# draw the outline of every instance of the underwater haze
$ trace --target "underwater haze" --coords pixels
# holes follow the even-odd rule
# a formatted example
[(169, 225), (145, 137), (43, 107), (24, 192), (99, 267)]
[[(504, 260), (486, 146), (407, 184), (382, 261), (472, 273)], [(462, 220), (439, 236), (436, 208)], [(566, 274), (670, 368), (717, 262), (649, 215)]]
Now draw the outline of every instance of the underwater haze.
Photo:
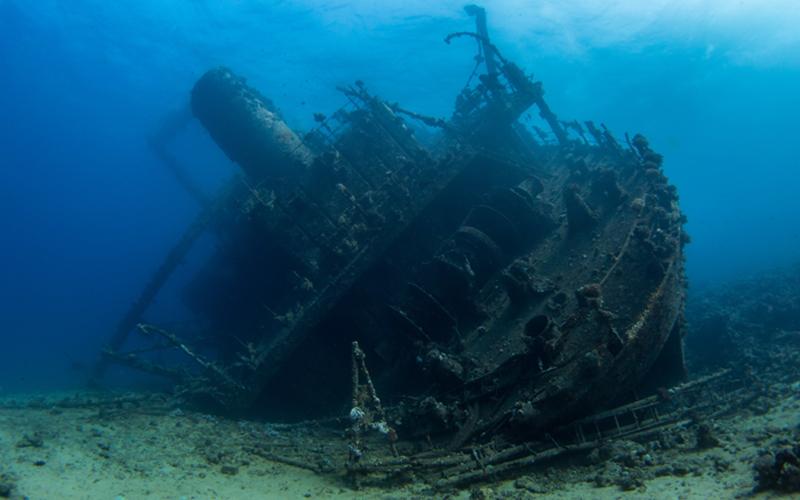
[[(0, 0), (0, 331), (3, 337), (0, 384), (3, 391), (76, 387), (84, 383), (90, 366), (119, 321), (199, 209), (147, 144), (166, 114), (186, 107), (193, 83), (208, 69), (225, 64), (276, 103), (290, 127), (302, 132), (314, 127), (313, 113), (333, 113), (345, 100), (335, 87), (361, 80), (378, 96), (424, 114), (447, 118), (474, 65), (475, 43), (469, 40), (442, 41), (448, 33), (473, 29), (473, 20), (464, 13), (462, 1), (144, 0)], [(800, 253), (800, 177), (798, 129), (800, 114), (800, 12), (793, 0), (697, 0), (613, 1), (499, 0), (485, 2), (492, 39), (505, 55), (543, 82), (549, 104), (563, 120), (592, 120), (606, 124), (616, 135), (642, 133), (665, 158), (664, 171), (678, 190), (692, 240), (686, 251), (688, 276), (691, 287), (716, 283), (795, 261)], [(209, 196), (237, 170), (197, 123), (180, 135), (174, 152)], [(204, 241), (159, 295), (149, 313), (163, 324), (188, 318), (180, 290), (214, 241)]]

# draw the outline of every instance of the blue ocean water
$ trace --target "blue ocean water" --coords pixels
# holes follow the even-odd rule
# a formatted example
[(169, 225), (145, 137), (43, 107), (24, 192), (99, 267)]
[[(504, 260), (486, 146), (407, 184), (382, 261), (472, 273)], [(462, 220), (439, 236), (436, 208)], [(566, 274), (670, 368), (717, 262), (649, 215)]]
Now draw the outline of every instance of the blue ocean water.
[[(98, 350), (199, 208), (148, 148), (147, 140), (166, 113), (185, 106), (194, 81), (208, 69), (224, 63), (277, 103), (291, 127), (305, 131), (313, 125), (313, 112), (333, 112), (344, 100), (334, 87), (361, 79), (378, 95), (424, 113), (446, 117), (473, 67), (474, 44), (466, 41), (442, 42), (448, 32), (473, 29), (460, 1), (205, 1), (0, 0), (0, 336), (0, 388), (7, 390), (80, 386)], [(693, 286), (714, 283), (795, 261), (800, 251), (797, 125), (800, 114), (800, 12), (791, 0), (609, 2), (581, 0), (571, 2), (510, 0), (486, 2), (492, 39), (504, 54), (543, 81), (550, 105), (562, 119), (589, 119), (605, 123), (615, 134), (642, 132), (666, 159), (665, 172), (678, 187), (693, 243), (687, 249), (688, 277)], [(177, 153), (209, 194), (236, 169), (196, 124), (178, 140)], [(160, 295), (148, 315), (167, 322), (186, 318), (179, 287), (202, 257), (202, 245)]]

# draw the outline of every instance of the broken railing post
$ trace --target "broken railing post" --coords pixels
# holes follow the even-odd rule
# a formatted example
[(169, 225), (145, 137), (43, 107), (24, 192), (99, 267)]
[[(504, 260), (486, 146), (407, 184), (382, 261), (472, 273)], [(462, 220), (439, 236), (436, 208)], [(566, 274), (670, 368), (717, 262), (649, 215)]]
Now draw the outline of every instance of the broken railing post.
[(375, 430), (386, 436), (393, 454), (397, 456), (397, 450), (395, 444), (397, 440), (396, 431), (388, 425), (383, 407), (374, 386), (365, 361), (365, 353), (361, 349), (357, 341), (353, 341), (351, 354), (352, 360), (352, 394), (350, 416), (351, 425), (348, 431), (350, 442), (348, 446), (348, 472), (358, 487), (358, 481), (359, 463), (363, 455), (362, 436), (366, 431)]

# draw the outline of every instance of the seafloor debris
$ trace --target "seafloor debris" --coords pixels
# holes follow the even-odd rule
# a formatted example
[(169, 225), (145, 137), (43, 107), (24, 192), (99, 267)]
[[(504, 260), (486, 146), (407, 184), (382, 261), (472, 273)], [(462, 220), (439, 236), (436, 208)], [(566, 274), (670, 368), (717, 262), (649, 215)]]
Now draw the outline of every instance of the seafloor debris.
[(754, 466), (758, 491), (769, 490), (775, 490), (787, 493), (800, 492), (800, 457), (800, 444), (793, 447), (781, 449), (776, 452), (765, 454), (758, 458)]
[(800, 264), (763, 273), (709, 289), (695, 289), (686, 315), (691, 325), (692, 335), (687, 338), (690, 347), (688, 361), (695, 369), (716, 369), (726, 366), (734, 366), (760, 373), (763, 379), (770, 382), (796, 382), (796, 368), (800, 362), (800, 271)]
[(17, 492), (15, 480), (11, 475), (1, 472), (0, 473), (0, 498), (9, 498), (13, 499), (22, 498), (24, 497)]
[[(798, 374), (797, 367), (800, 362), (800, 351), (797, 340), (800, 335), (800, 267), (794, 266), (763, 273), (710, 289), (696, 290), (687, 310), (687, 316), (691, 331), (688, 341), (689, 361), (696, 371), (717, 369), (724, 366), (748, 374), (751, 379), (750, 388), (753, 395), (751, 402), (742, 405), (742, 410), (761, 415), (767, 414), (781, 399), (781, 392), (797, 393)], [(760, 434), (774, 437), (779, 442), (771, 442), (754, 460), (756, 490), (776, 490), (784, 492), (800, 492), (800, 449), (795, 435), (763, 429)]]
[[(505, 58), (489, 39), (483, 9), (471, 5), (467, 12), (477, 18), (477, 33), (461, 32), (448, 36), (446, 42), (467, 37), (477, 41), (480, 52), (475, 74), (456, 98), (455, 111), (448, 120), (424, 116), (371, 94), (362, 81), (341, 89), (347, 104), (332, 114), (315, 116), (317, 127), (304, 135), (291, 130), (274, 104), (227, 68), (213, 69), (200, 78), (191, 93), (191, 112), (242, 171), (213, 202), (197, 191), (165, 146), (176, 131), (173, 119), (152, 142), (161, 156), (204, 209), (171, 252), (112, 337), (106, 358), (174, 380), (179, 393), (218, 411), (245, 412), (293, 420), (350, 414), (359, 429), (366, 423), (382, 426), (401, 455), (405, 443), (432, 443), (454, 451), (473, 443), (470, 464), (511, 470), (542, 457), (525, 448), (507, 450), (503, 460), (482, 447), (496, 440), (524, 442), (556, 433), (569, 422), (641, 399), (683, 379), (684, 235), (676, 190), (662, 173), (662, 159), (639, 134), (622, 146), (604, 125), (560, 121), (545, 101), (542, 84)], [(191, 328), (140, 327), (151, 346), (125, 350), (125, 342), (160, 286), (206, 227), (218, 234), (219, 248), (187, 288), (187, 301), (201, 320)], [(461, 457), (450, 465), (439, 464), (454, 484), (486, 473), (463, 466)], [(580, 436), (574, 444), (541, 451), (545, 455), (595, 446)], [(370, 382), (353, 394), (352, 363)], [(187, 363), (163, 361), (161, 350), (181, 351)], [(362, 404), (377, 401), (377, 391), (384, 399), (368, 413)], [(436, 458), (415, 461), (435, 468)]]
[(41, 434), (37, 432), (32, 433), (23, 435), (21, 440), (16, 443), (16, 448), (42, 448), (44, 445), (44, 440)]
[(696, 432), (696, 447), (699, 449), (706, 449), (720, 446), (720, 441), (715, 435), (712, 427), (708, 422), (698, 423), (695, 430)]
[[(354, 466), (348, 447), (353, 441), (344, 431), (355, 423), (347, 415), (335, 419), (283, 424), (239, 420), (204, 414), (185, 406), (179, 398), (128, 395), (88, 394), (66, 399), (51, 398), (22, 401), (0, 401), (3, 422), (10, 436), (24, 436), (42, 428), (60, 428), (57, 434), (47, 434), (47, 449), (57, 454), (73, 445), (93, 461), (80, 463), (89, 475), (114, 475), (162, 480), (162, 463), (170, 463), (188, 477), (214, 476), (230, 486), (247, 483), (275, 468), (274, 461), (315, 472), (334, 488), (347, 484), (363, 487), (362, 496), (368, 497), (395, 493), (401, 497), (441, 495), (461, 487), (483, 492), (489, 498), (515, 498), (522, 492), (545, 493), (583, 482), (623, 489), (647, 490), (648, 496), (658, 496), (665, 483), (658, 478), (687, 476), (685, 488), (694, 488), (692, 476), (714, 477), (745, 493), (756, 447), (778, 450), (786, 447), (795, 422), (797, 399), (788, 400), (781, 411), (766, 418), (747, 414), (751, 401), (761, 393), (743, 373), (727, 370), (661, 391), (642, 399), (555, 428), (540, 438), (517, 443), (496, 439), (486, 443), (464, 442), (448, 445), (438, 442), (398, 440), (394, 453), (387, 435), (369, 424), (361, 428), (361, 457)], [(3, 448), (5, 461), (21, 474), (20, 486), (32, 484), (30, 464), (41, 457), (36, 449), (11, 447)], [(359, 371), (355, 395), (363, 414), (375, 413), (367, 378)], [(709, 449), (698, 449), (698, 436), (707, 423), (721, 446)], [(361, 369), (360, 354), (354, 349), (357, 371)], [(50, 454), (48, 464), (59, 463)], [(764, 430), (752, 425), (763, 421)], [(726, 415), (737, 415), (742, 420), (733, 420)], [(735, 496), (716, 494), (715, 499)], [(503, 495), (497, 492), (499, 487), (507, 488)]]

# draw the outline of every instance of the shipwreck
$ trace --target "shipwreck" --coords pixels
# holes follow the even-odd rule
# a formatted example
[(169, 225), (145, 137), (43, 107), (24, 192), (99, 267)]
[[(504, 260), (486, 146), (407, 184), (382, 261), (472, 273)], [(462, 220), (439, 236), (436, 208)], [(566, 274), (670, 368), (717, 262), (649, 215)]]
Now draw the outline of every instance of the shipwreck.
[[(352, 436), (350, 463), (359, 460), (358, 436), (374, 430), (388, 437), (392, 447), (405, 442), (445, 443), (448, 449), (495, 439), (518, 442), (542, 436), (567, 423), (653, 395), (685, 378), (682, 345), (685, 286), (683, 246), (687, 242), (676, 189), (663, 174), (662, 158), (641, 134), (617, 139), (604, 124), (561, 120), (546, 103), (543, 85), (502, 54), (489, 38), (484, 9), (470, 5), (466, 10), (476, 20), (476, 31), (450, 34), (446, 43), (477, 42), (479, 71), (456, 98), (450, 119), (434, 118), (373, 95), (362, 81), (341, 89), (344, 106), (329, 115), (316, 114), (317, 127), (302, 135), (288, 126), (275, 104), (227, 67), (212, 69), (199, 79), (190, 93), (191, 113), (170, 122), (152, 139), (152, 148), (196, 199), (201, 210), (119, 325), (94, 373), (98, 381), (111, 361), (169, 378), (181, 394), (218, 411), (292, 421), (344, 416)], [(194, 330), (175, 331), (142, 322), (149, 304), (196, 239), (207, 230), (218, 237), (218, 250), (198, 272), (185, 293), (199, 320)], [(193, 186), (190, 173), (169, 151), (170, 138), (190, 119), (196, 119), (241, 171), (213, 198)], [(131, 332), (153, 339), (153, 349), (125, 350)], [(177, 349), (185, 359), (160, 362), (151, 354), (156, 349)], [(430, 130), (424, 141), (417, 138), (420, 127)]]

